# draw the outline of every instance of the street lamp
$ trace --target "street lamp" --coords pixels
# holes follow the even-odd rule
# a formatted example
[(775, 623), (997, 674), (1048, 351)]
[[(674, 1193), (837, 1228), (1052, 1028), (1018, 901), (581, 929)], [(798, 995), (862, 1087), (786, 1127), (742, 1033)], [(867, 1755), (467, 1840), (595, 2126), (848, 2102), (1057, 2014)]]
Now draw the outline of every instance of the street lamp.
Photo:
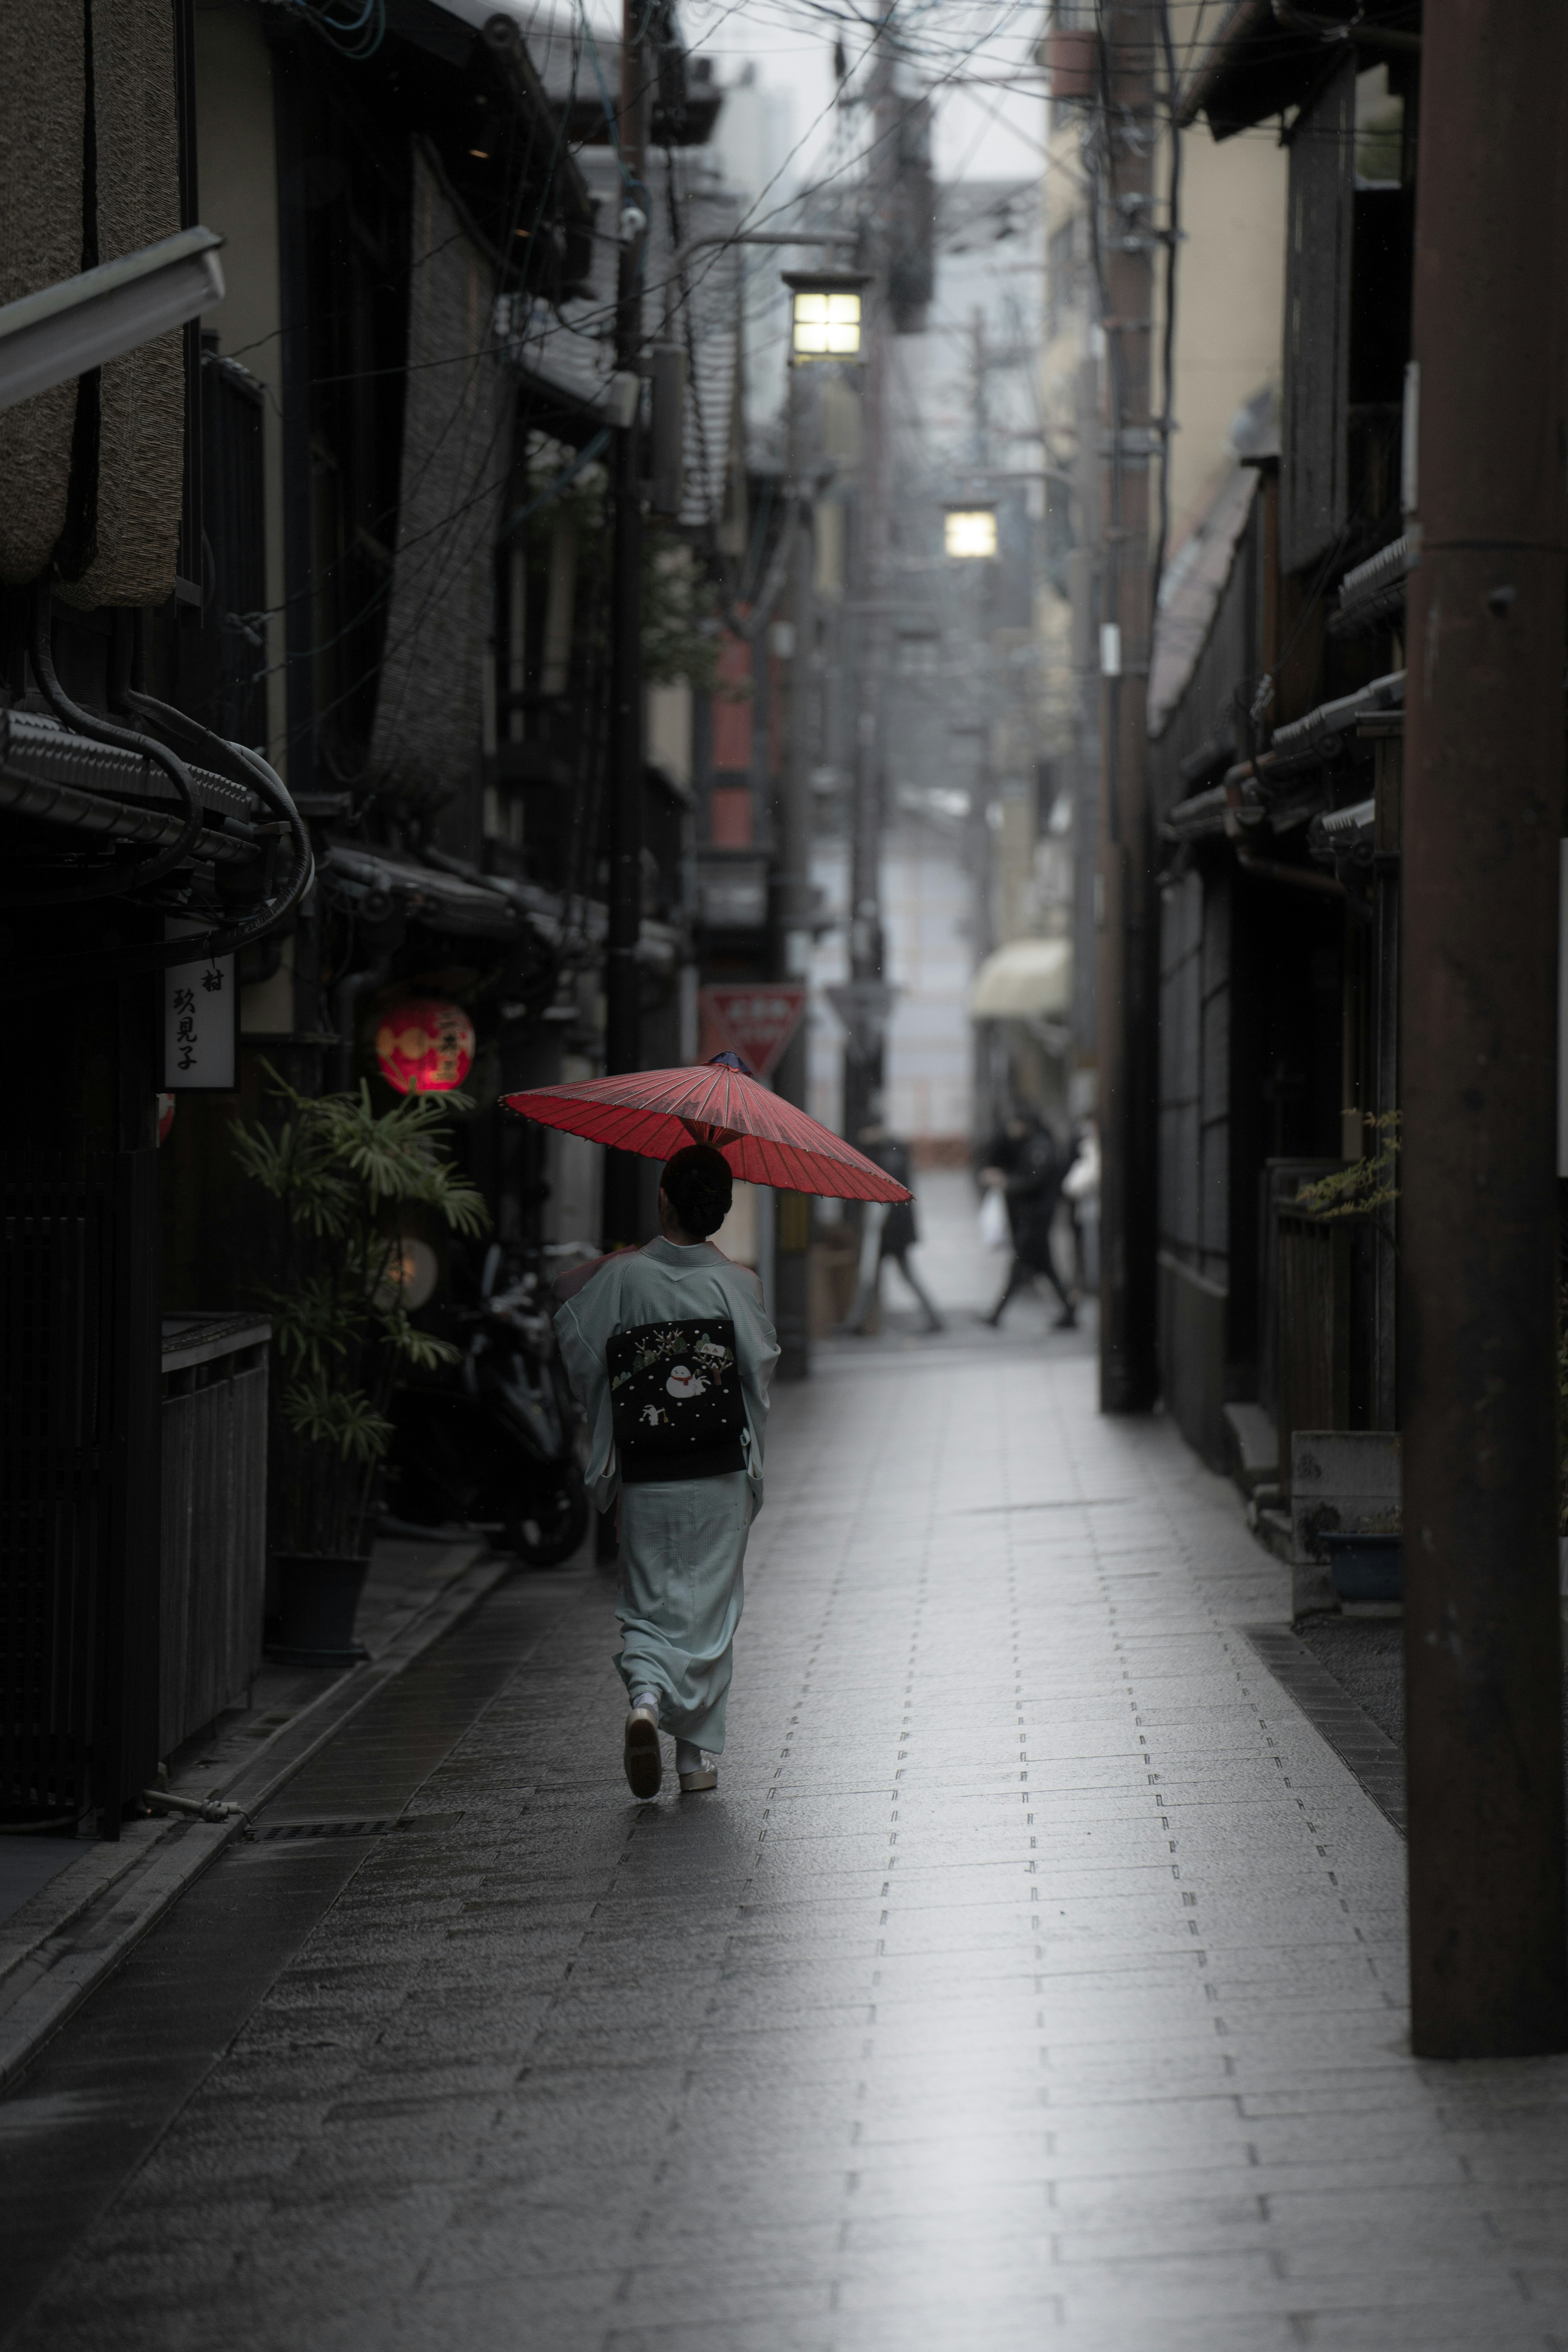
[(994, 507), (978, 508), (948, 508), (944, 514), (944, 552), (948, 558), (962, 560), (994, 559), (997, 553), (997, 518)]
[(869, 281), (865, 273), (784, 272), (784, 280), (793, 296), (791, 357), (793, 363), (826, 360), (855, 361), (860, 358), (863, 289)]

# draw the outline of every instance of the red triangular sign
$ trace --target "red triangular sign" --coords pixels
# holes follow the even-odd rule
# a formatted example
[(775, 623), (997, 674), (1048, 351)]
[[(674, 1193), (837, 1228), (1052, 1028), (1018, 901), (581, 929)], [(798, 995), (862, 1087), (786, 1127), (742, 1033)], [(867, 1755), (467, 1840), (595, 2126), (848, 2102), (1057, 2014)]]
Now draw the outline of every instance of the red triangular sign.
[(701, 1006), (733, 1052), (741, 1055), (759, 1078), (769, 1078), (804, 1017), (808, 991), (803, 983), (755, 983), (748, 985), (711, 985), (700, 991)]

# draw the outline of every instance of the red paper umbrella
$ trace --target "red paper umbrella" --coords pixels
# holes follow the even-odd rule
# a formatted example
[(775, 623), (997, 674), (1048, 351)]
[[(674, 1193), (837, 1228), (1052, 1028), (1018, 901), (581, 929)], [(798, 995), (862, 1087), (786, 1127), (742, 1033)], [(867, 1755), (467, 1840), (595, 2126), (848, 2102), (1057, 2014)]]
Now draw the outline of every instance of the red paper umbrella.
[(640, 1156), (665, 1160), (692, 1140), (716, 1144), (737, 1175), (748, 1182), (833, 1198), (897, 1202), (910, 1199), (909, 1191), (830, 1130), (760, 1084), (733, 1055), (721, 1055), (709, 1064), (574, 1082), (527, 1090), (503, 1097), (510, 1108), (536, 1121)]

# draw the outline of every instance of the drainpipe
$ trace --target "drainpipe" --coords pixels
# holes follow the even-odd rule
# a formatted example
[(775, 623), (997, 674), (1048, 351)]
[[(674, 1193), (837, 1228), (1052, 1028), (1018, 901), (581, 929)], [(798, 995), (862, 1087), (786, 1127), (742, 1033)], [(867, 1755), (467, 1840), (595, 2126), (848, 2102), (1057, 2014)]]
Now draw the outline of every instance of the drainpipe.
[(329, 1057), (331, 1091), (351, 1092), (355, 1084), (357, 1011), (360, 996), (384, 985), (391, 973), (393, 950), (389, 945), (372, 964), (345, 973), (331, 985), (329, 995), (331, 1021), (338, 1040)]

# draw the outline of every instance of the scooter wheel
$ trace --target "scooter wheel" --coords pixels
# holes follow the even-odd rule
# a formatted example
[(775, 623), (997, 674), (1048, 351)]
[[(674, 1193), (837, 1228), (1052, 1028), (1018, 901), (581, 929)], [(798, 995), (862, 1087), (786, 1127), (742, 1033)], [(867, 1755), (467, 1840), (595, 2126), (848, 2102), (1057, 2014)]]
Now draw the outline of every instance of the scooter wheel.
[(535, 1498), (506, 1522), (503, 1538), (505, 1548), (515, 1554), (524, 1568), (540, 1569), (563, 1564), (580, 1549), (589, 1528), (590, 1502), (584, 1486), (573, 1482)]

